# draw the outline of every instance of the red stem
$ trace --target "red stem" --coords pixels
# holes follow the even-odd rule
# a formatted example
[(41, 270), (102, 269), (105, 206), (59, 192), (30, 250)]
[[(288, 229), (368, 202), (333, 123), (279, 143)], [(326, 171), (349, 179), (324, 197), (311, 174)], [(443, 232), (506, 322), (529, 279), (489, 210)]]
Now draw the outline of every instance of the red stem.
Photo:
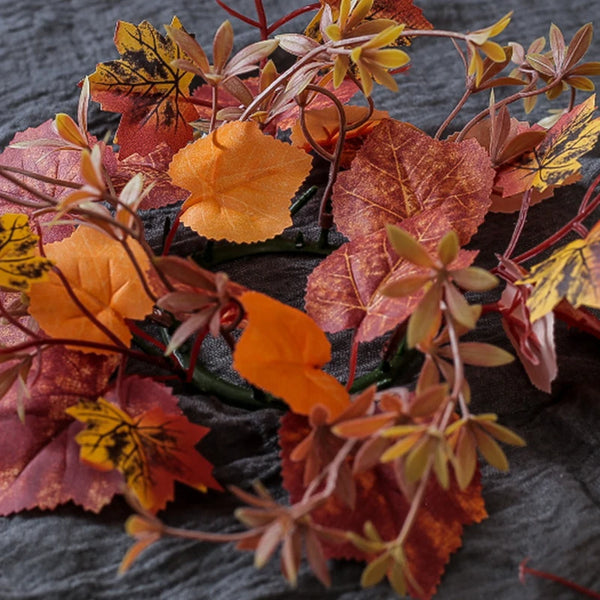
[[(541, 243), (513, 259), (513, 262), (520, 264), (533, 257), (559, 241), (566, 235), (573, 230), (573, 226), (579, 223), (589, 216), (600, 204), (600, 193), (586, 206), (584, 211), (578, 214), (554, 234)], [(600, 174), (593, 183), (593, 188), (600, 183)]]
[(259, 27), (262, 41), (268, 39), (268, 26), (267, 19), (262, 0), (255, 0), (255, 6), (258, 17)]
[(353, 335), (350, 358), (349, 359), (349, 368), (348, 381), (345, 388), (349, 391), (351, 388), (355, 378), (356, 373), (358, 353), (358, 349), (359, 343), (357, 337), (357, 330), (355, 330)]
[(517, 244), (524, 227), (531, 202), (532, 192), (533, 194), (533, 188), (529, 188), (523, 195), (517, 223), (514, 230), (509, 243), (505, 251), (503, 256), (505, 259), (509, 259)]
[(190, 353), (189, 365), (188, 365), (186, 377), (186, 382), (189, 383), (192, 381), (197, 360), (200, 353), (202, 344), (208, 332), (208, 328), (204, 327), (203, 329), (198, 332)]
[(169, 232), (165, 241), (162, 253), (163, 257), (164, 256), (168, 255), (173, 241), (180, 223), (181, 211), (180, 211), (174, 221)]
[(526, 564), (528, 559), (526, 559), (519, 565), (519, 578), (521, 583), (525, 584), (525, 575), (528, 574), (554, 582), (574, 590), (579, 593), (594, 599), (600, 600), (600, 593), (591, 590), (572, 581), (551, 573), (530, 568)]
[[(166, 345), (159, 340), (155, 338), (142, 329), (137, 326), (134, 322), (128, 319), (127, 324), (131, 332), (135, 335), (146, 341), (158, 349), (162, 352), (166, 352)], [(170, 357), (173, 364), (178, 370), (183, 368), (179, 362), (174, 354), (171, 354)]]
[(243, 14), (231, 8), (221, 0), (215, 0), (218, 5), (222, 8), (228, 13), (239, 20), (247, 24), (256, 28), (260, 28), (260, 23), (256, 21), (251, 19)]
[(321, 3), (314, 3), (305, 6), (301, 8), (294, 10), (278, 20), (268, 27), (267, 34), (270, 35), (279, 28), (288, 22), (301, 15), (305, 13), (310, 11), (317, 10), (321, 7)]

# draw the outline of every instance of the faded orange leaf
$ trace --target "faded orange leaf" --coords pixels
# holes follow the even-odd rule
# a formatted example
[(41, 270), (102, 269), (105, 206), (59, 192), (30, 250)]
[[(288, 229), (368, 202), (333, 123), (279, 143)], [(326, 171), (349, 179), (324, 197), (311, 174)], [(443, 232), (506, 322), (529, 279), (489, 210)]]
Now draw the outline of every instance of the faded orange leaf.
[(303, 151), (263, 134), (255, 122), (232, 122), (221, 126), (206, 137), (198, 140), (179, 151), (174, 157), (169, 170), (173, 183), (191, 193), (182, 208), (182, 222), (201, 235), (215, 239), (225, 239), (239, 243), (261, 241), (275, 236), (292, 224), (289, 208), (291, 199), (311, 170), (311, 158)]
[[(428, 599), (433, 596), (451, 554), (462, 545), (462, 532), (465, 525), (482, 521), (487, 515), (481, 493), (482, 487), (478, 473), (465, 490), (461, 490), (453, 476), (448, 490), (442, 489), (434, 476), (428, 481), (413, 525), (406, 539), (404, 550), (410, 570), (422, 591), (410, 587), (411, 597)], [(353, 531), (361, 536), (365, 521), (370, 521), (385, 541), (392, 540), (397, 536), (411, 507), (411, 502), (399, 488), (392, 464), (379, 464), (353, 476), (356, 489), (356, 510), (348, 510), (344, 500), (334, 495), (328, 498), (326, 502), (311, 512), (311, 518), (319, 525)], [(312, 431), (306, 418), (289, 412), (283, 419), (279, 439), (281, 448), (283, 484), (290, 495), (290, 502), (299, 502), (306, 489), (304, 478), (305, 461), (293, 461), (292, 456), (295, 449)], [(348, 542), (343, 544), (324, 543), (326, 557), (365, 561), (374, 559), (371, 555)]]
[[(310, 109), (305, 112), (305, 123), (309, 133), (317, 143), (330, 152), (334, 151), (339, 138), (339, 116), (337, 108), (333, 106), (320, 109)], [(362, 142), (362, 138), (368, 134), (383, 119), (390, 117), (387, 111), (374, 110), (366, 122), (358, 127), (347, 131), (341, 158), (341, 167), (348, 168)], [(344, 105), (344, 112), (347, 128), (363, 119), (368, 113), (368, 107)], [(303, 132), (299, 121), (293, 125), (290, 139), (293, 145), (300, 147), (307, 151), (311, 151), (311, 147)]]
[[(121, 243), (90, 227), (80, 226), (69, 238), (45, 246), (46, 256), (58, 267), (73, 289), (78, 299), (98, 320), (126, 345), (130, 343), (131, 333), (124, 319), (142, 319), (152, 311), (153, 301), (146, 293), (135, 269)], [(91, 322), (72, 299), (56, 273), (50, 272), (46, 281), (32, 284), (29, 294), (30, 302), (29, 311), (46, 333), (53, 337), (70, 338), (107, 344), (112, 343), (108, 336)], [(130, 239), (128, 243), (143, 273), (151, 267), (147, 256), (137, 242)]]
[(334, 377), (322, 371), (322, 367), (331, 360), (331, 347), (323, 331), (304, 313), (257, 292), (250, 291), (239, 297), (248, 315), (248, 324), (236, 346), (233, 367), (251, 383), (260, 387), (284, 400), (295, 413), (308, 415), (316, 404), (321, 404), (329, 411), (329, 420), (334, 418), (350, 404), (349, 393)]

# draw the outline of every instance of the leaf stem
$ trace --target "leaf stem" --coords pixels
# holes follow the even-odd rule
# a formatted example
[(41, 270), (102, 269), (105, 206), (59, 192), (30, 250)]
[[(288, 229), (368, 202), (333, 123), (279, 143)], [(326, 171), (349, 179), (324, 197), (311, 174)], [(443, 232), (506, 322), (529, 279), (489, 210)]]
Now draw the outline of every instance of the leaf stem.
[(600, 600), (600, 593), (594, 591), (562, 577), (548, 572), (538, 570), (527, 566), (528, 559), (524, 559), (519, 566), (519, 578), (522, 584), (525, 584), (525, 576), (528, 574), (540, 578), (546, 579), (576, 591), (577, 592), (588, 597)]

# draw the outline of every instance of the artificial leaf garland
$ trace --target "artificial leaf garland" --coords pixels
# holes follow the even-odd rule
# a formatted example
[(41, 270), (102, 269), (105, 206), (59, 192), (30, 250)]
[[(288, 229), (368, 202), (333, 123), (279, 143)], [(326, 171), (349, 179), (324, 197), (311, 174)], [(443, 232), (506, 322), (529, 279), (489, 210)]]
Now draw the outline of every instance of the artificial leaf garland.
[[(579, 177), (579, 157), (593, 146), (598, 132), (593, 96), (570, 110), (545, 134), (539, 125), (515, 125), (508, 108), (512, 102), (544, 93), (555, 99), (565, 87), (590, 90), (597, 63), (581, 63), (591, 40), (591, 27), (581, 27), (568, 48), (556, 25), (550, 28), (551, 52), (542, 56), (540, 43), (508, 50), (493, 40), (510, 24), (510, 14), (490, 26), (464, 34), (434, 30), (413, 2), (324, 2), (306, 33), (268, 37), (281, 25), (314, 6), (304, 7), (269, 25), (258, 1), (256, 22), (223, 4), (225, 10), (258, 28), (263, 39), (233, 54), (233, 27), (226, 21), (214, 34), (213, 63), (175, 17), (164, 38), (150, 23), (119, 23), (114, 37), (122, 59), (99, 65), (89, 81), (92, 97), (122, 116), (117, 136), (119, 154), (87, 133), (88, 82), (83, 81), (78, 123), (66, 115), (18, 137), (0, 160), (5, 259), (11, 274), (1, 287), (25, 292), (0, 297), (6, 339), (0, 350), (0, 392), (4, 397), (7, 455), (17, 446), (17, 462), (3, 467), (0, 506), (6, 513), (34, 506), (51, 508), (70, 499), (96, 511), (117, 491), (122, 477), (139, 504), (126, 529), (138, 540), (123, 561), (127, 569), (142, 550), (165, 535), (183, 535), (153, 515), (172, 499), (174, 478), (199, 489), (222, 489), (194, 445), (209, 431), (184, 419), (173, 395), (157, 382), (129, 375), (138, 359), (202, 390), (245, 405), (262, 406), (275, 396), (290, 405), (280, 433), (284, 482), (291, 496), (289, 505), (280, 504), (258, 483), (254, 494), (231, 488), (247, 506), (235, 513), (248, 531), (215, 536), (187, 531), (183, 537), (236, 542), (239, 549), (254, 550), (256, 566), (263, 566), (281, 545), (282, 574), (295, 585), (303, 546), (316, 577), (329, 586), (326, 556), (351, 556), (367, 563), (360, 584), (370, 587), (385, 577), (396, 592), (426, 599), (433, 595), (450, 553), (460, 545), (462, 525), (484, 519), (476, 453), (501, 471), (509, 466), (499, 442), (522, 446), (523, 440), (488, 413), (472, 414), (466, 366), (499, 367), (512, 358), (497, 346), (460, 339), (477, 327), (482, 308), (464, 295), (492, 290), (499, 280), (473, 264), (478, 252), (463, 250), (485, 217), (493, 196), (521, 197), (519, 223), (495, 271), (512, 292), (485, 309), (501, 312), (509, 336), (535, 385), (548, 391), (556, 371), (551, 312), (597, 336), (600, 326), (580, 305), (598, 307), (594, 257), (598, 224), (588, 232), (583, 223), (600, 203), (591, 186), (576, 216), (548, 240), (513, 258), (531, 203)], [(175, 256), (159, 257), (146, 241), (138, 208), (160, 208), (184, 201), (161, 251), (168, 255), (180, 221), (210, 240), (200, 260), (215, 265), (223, 248), (231, 255), (276, 250), (330, 254), (309, 276), (305, 314)], [(411, 125), (375, 113), (371, 92), (375, 84), (397, 89), (391, 71), (406, 64), (410, 56), (398, 48), (426, 31), (465, 45), (466, 95), (433, 138)], [(281, 237), (311, 194), (291, 200), (313, 168), (309, 151), (330, 164), (318, 212), (319, 242)], [(502, 85), (524, 85), (523, 94), (490, 104), (449, 141), (440, 137), (469, 95)], [(332, 355), (325, 333), (354, 328), (346, 386), (323, 370)], [(232, 365), (251, 386), (240, 386), (209, 371), (202, 358), (208, 334), (230, 348)], [(396, 383), (406, 346), (423, 357), (414, 391), (402, 386), (379, 395), (373, 386), (352, 397), (348, 389)], [(359, 344), (387, 335), (379, 368), (356, 379)], [(558, 242), (570, 231), (582, 236), (527, 272), (521, 265)], [(267, 58), (277, 44), (297, 58), (291, 67), (281, 69)], [(292, 141), (304, 151), (271, 136), (285, 125), (293, 125)], [(332, 249), (329, 233), (333, 223), (350, 241)], [(344, 105), (357, 89), (367, 99), (368, 109)], [(10, 429), (20, 421), (26, 428), (25, 441), (15, 441)], [(31, 283), (14, 261), (24, 259), (38, 282)], [(28, 213), (39, 235), (31, 235), (17, 206)], [(500, 76), (512, 57), (517, 69), (509, 77)], [(69, 469), (49, 460), (64, 451)], [(208, 83), (192, 93), (194, 74)], [(60, 361), (69, 361), (68, 373), (62, 381)], [(227, 240), (241, 246), (228, 248), (212, 240)], [(14, 247), (15, 230), (27, 232)], [(79, 442), (82, 462), (74, 460)], [(241, 78), (256, 69), (257, 78)]]

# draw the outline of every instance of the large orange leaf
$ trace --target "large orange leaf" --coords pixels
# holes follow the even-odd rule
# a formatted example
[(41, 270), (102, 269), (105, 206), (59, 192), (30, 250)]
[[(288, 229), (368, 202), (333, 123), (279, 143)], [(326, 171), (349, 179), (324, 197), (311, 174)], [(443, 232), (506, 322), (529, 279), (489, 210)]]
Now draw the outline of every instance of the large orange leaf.
[(373, 130), (356, 156), (350, 169), (338, 176), (333, 195), (333, 212), (338, 229), (351, 239), (378, 231), (389, 223), (399, 225), (406, 219), (418, 213), (426, 213), (432, 221), (444, 217), (459, 236), (461, 244), (467, 243), (483, 219), (489, 207), (494, 174), (487, 152), (473, 139), (458, 143), (435, 140), (410, 124), (391, 120), (385, 120)]
[[(137, 25), (119, 20), (115, 31), (114, 42), (122, 58), (97, 65), (96, 71), (89, 77), (91, 97), (100, 103), (104, 110), (123, 113), (115, 139), (120, 145), (120, 153), (123, 158), (135, 152), (143, 155), (151, 153), (163, 140), (175, 152), (192, 138), (193, 131), (188, 122), (195, 120), (197, 113), (193, 105), (189, 101), (189, 87), (194, 74), (171, 67), (171, 61), (183, 57), (177, 45), (162, 35), (147, 20)], [(182, 28), (178, 18), (174, 18), (171, 27)]]
[[(79, 300), (89, 311), (123, 343), (128, 345), (131, 339), (131, 333), (124, 319), (142, 319), (152, 311), (154, 301), (148, 297), (126, 251), (119, 242), (92, 228), (81, 226), (67, 239), (47, 245), (45, 249), (47, 257), (58, 267), (73, 289)], [(56, 273), (50, 272), (46, 281), (35, 283), (31, 286), (29, 311), (46, 333), (53, 337), (63, 337), (109, 344), (110, 340), (107, 335), (88, 319), (69, 295)], [(150, 266), (147, 256), (137, 242), (129, 241), (130, 248), (143, 272), (149, 270)]]
[(85, 354), (56, 346), (43, 351), (40, 372), (31, 372), (28, 382), (29, 395), (25, 403), (25, 421), (21, 422), (17, 413), (18, 391), (12, 390), (0, 402), (0, 514), (4, 515), (30, 508), (53, 509), (58, 505), (71, 501), (97, 513), (119, 491), (121, 482), (118, 474), (102, 473), (81, 463), (78, 458), (79, 448), (73, 438), (82, 427), (65, 414), (64, 410), (81, 399), (94, 399), (104, 391), (119, 358)]
[[(356, 238), (340, 247), (319, 264), (309, 276), (306, 295), (306, 311), (323, 330), (332, 333), (349, 328), (356, 328), (356, 339), (362, 342), (371, 340), (387, 332), (410, 316), (423, 295), (423, 289), (409, 296), (397, 297), (384, 296), (380, 291), (387, 285), (405, 278), (425, 274), (427, 270), (399, 257), (393, 250), (385, 230), (381, 229), (371, 234)], [(443, 217), (433, 219), (425, 213), (404, 221), (402, 226), (425, 246), (430, 252), (434, 251), (439, 241), (451, 227)], [(453, 268), (463, 268), (469, 266), (475, 258), (476, 252), (461, 250)]]
[(81, 460), (103, 471), (116, 469), (123, 475), (128, 486), (146, 509), (155, 512), (163, 508), (174, 496), (174, 480), (179, 481), (205, 492), (208, 487), (220, 490), (220, 486), (212, 476), (212, 465), (195, 450), (195, 446), (210, 430), (192, 423), (183, 415), (169, 389), (148, 379), (130, 377), (121, 384), (118, 394), (113, 394), (110, 402), (103, 398), (82, 401), (66, 410), (67, 414), (88, 425), (75, 438), (81, 449)]
[[(480, 479), (477, 475), (465, 490), (461, 491), (453, 477), (448, 490), (443, 490), (434, 477), (429, 481), (414, 524), (407, 538), (404, 549), (411, 573), (421, 588), (422, 593), (408, 586), (412, 597), (428, 599), (434, 594), (450, 555), (460, 547), (464, 525), (482, 521), (487, 515), (481, 493)], [(356, 491), (355, 510), (349, 510), (343, 500), (336, 496), (330, 497), (324, 505), (311, 512), (311, 518), (319, 525), (353, 531), (359, 535), (363, 535), (363, 524), (370, 520), (384, 540), (392, 540), (398, 535), (410, 508), (410, 503), (398, 487), (391, 464), (379, 464), (374, 468), (354, 476)], [(305, 491), (304, 475), (305, 461), (292, 461), (291, 456), (293, 449), (310, 434), (311, 429), (306, 418), (289, 412), (283, 417), (278, 439), (282, 450), (282, 473), (284, 486), (289, 493), (291, 503), (300, 501)], [(373, 559), (350, 543), (340, 544), (326, 544), (324, 550), (328, 557), (367, 561)]]
[(553, 186), (565, 185), (571, 183), (578, 178), (581, 167), (578, 159), (596, 145), (600, 131), (600, 118), (594, 118), (595, 110), (595, 94), (563, 116), (559, 120), (549, 131), (546, 137), (538, 146), (515, 163), (508, 165), (500, 171), (496, 183), (497, 187), (502, 188), (503, 197), (521, 193), (531, 188), (541, 192)]
[(232, 122), (221, 126), (205, 138), (198, 140), (179, 151), (173, 159), (169, 171), (174, 184), (192, 192), (182, 207), (182, 222), (200, 234), (213, 239), (225, 239), (236, 242), (255, 242), (273, 237), (292, 224), (289, 208), (291, 199), (310, 171), (312, 160), (306, 153), (285, 143), (263, 134), (255, 122)]
[(329, 411), (330, 419), (342, 412), (350, 403), (349, 396), (344, 387), (332, 376), (322, 371), (322, 367), (331, 360), (330, 344), (325, 335), (313, 321), (304, 313), (257, 292), (246, 292), (240, 298), (248, 317), (248, 324), (236, 346), (233, 366), (248, 381), (283, 399), (296, 413), (308, 415), (315, 404), (321, 404)]

